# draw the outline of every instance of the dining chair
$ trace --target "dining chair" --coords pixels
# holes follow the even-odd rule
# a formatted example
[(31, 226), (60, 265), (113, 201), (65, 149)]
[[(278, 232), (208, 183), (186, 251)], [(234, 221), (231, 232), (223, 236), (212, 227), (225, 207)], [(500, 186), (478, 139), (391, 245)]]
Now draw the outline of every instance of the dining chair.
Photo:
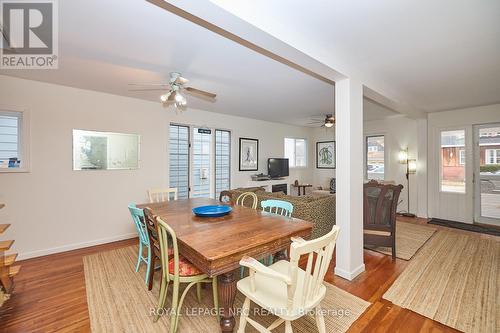
[(290, 202), (279, 200), (266, 200), (261, 202), (261, 204), (262, 210), (268, 212), (288, 217), (290, 217), (293, 212), (293, 206)]
[[(151, 249), (148, 234), (147, 227), (145, 221), (145, 217), (143, 209), (137, 208), (135, 204), (131, 203), (128, 207), (135, 225), (139, 238), (139, 244), (138, 259), (136, 267), (136, 272), (138, 272), (141, 262), (145, 263), (147, 268), (145, 282), (148, 283), (148, 279), (151, 269)], [(144, 256), (144, 248), (148, 249), (147, 250), (147, 257)]]
[(178, 199), (178, 192), (177, 188), (160, 188), (158, 189), (149, 189), (148, 191), (148, 195), (150, 203), (156, 203), (161, 202), (170, 201), (171, 198), (171, 194), (173, 194), (174, 201)]
[[(156, 269), (161, 268), (161, 264), (158, 268), (154, 265), (157, 263), (161, 263), (161, 255), (160, 245), (158, 237), (157, 228), (155, 223), (155, 219), (150, 209), (146, 207), (144, 210), (145, 222), (147, 229), (147, 233), (151, 250), (151, 267), (155, 268), (148, 271), (147, 280), (148, 290), (152, 290), (154, 273), (155, 273)], [(168, 255), (172, 255), (171, 248), (168, 252)]]
[[(248, 267), (250, 272), (249, 276), (237, 282), (237, 289), (246, 297), (241, 312), (238, 333), (244, 333), (246, 324), (250, 324), (262, 333), (269, 332), (285, 322), (285, 333), (293, 333), (291, 322), (310, 313), (314, 313), (319, 332), (326, 333), (326, 329), (321, 306), (321, 302), (326, 294), (326, 286), (322, 283), (332, 258), (339, 230), (339, 226), (334, 226), (330, 232), (322, 237), (307, 241), (297, 237), (292, 239), (290, 255), (290, 262), (283, 260), (266, 267), (254, 258), (246, 257), (240, 261), (240, 265)], [(279, 318), (266, 328), (253, 319), (248, 317), (251, 301)], [(298, 265), (301, 255), (307, 255), (306, 269), (302, 270)]]
[(231, 203), (232, 201), (232, 194), (231, 192), (227, 190), (224, 190), (220, 192), (219, 197), (219, 201), (223, 203)]
[[(201, 298), (201, 287), (200, 283), (212, 283), (213, 301), (215, 309), (219, 309), (218, 300), (217, 277), (210, 278), (180, 254), (179, 253), (176, 234), (170, 226), (160, 218), (156, 217), (153, 222), (156, 223), (160, 248), (161, 258), (162, 274), (159, 301), (157, 314), (154, 319), (155, 323), (159, 318), (159, 312), (164, 308), (166, 300), (168, 287), (171, 281), (173, 284), (173, 289), (171, 311), (170, 327), (169, 332), (173, 333), (177, 330), (179, 318), (179, 313), (187, 293), (192, 286), (197, 284), (197, 294), (199, 302)], [(179, 285), (186, 282), (187, 284), (179, 300)], [(216, 318), (220, 320), (218, 313)], [(169, 255), (169, 250), (172, 256)]]
[[(258, 199), (257, 195), (253, 192), (245, 192), (241, 194), (240, 194), (236, 200), (236, 205), (243, 206), (254, 209), (257, 209)], [(249, 202), (248, 201), (247, 199), (251, 199), (251, 205), (245, 205), (245, 201)]]

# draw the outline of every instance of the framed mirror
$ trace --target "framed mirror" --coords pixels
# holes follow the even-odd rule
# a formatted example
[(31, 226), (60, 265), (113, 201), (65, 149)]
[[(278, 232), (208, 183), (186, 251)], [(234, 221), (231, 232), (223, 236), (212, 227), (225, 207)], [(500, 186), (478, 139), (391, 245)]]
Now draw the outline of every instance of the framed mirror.
[(139, 167), (140, 135), (134, 134), (103, 132), (92, 131), (73, 129), (73, 170), (127, 170), (138, 169)]

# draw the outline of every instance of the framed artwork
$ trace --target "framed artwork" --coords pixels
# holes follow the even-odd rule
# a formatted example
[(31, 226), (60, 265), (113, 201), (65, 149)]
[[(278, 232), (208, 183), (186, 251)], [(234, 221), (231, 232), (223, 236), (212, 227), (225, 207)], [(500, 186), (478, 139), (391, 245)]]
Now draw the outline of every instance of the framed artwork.
[(316, 142), (316, 168), (321, 169), (336, 169), (335, 160), (335, 141), (324, 141), (322, 142)]
[(239, 138), (239, 171), (258, 171), (258, 139), (244, 138)]

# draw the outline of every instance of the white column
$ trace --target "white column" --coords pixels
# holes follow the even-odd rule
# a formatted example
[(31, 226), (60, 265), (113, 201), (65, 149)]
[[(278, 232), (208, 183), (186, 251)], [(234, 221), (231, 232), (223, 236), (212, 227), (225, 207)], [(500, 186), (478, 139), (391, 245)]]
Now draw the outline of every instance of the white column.
[(336, 82), (335, 88), (336, 132), (336, 180), (337, 184), (336, 199), (336, 223), (340, 228), (340, 232), (336, 247), (336, 261), (335, 274), (344, 278), (351, 280), (365, 270), (363, 258), (363, 181), (364, 177), (363, 168), (363, 88), (361, 83), (349, 78)]

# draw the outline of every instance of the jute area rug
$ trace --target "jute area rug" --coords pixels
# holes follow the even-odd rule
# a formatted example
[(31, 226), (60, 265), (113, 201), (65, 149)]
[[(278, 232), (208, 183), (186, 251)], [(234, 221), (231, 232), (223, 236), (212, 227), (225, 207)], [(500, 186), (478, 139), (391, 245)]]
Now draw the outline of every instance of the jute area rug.
[[(84, 257), (84, 265), (87, 297), (92, 332), (168, 332), (169, 326), (168, 310), (171, 302), (171, 286), (169, 290), (166, 312), (157, 323), (153, 323), (153, 313), (156, 309), (159, 290), (159, 274), (155, 274), (156, 278), (153, 289), (150, 293), (144, 281), (145, 269), (143, 264), (138, 273), (134, 272), (137, 258), (137, 247), (132, 246)], [(327, 284), (327, 296), (321, 304), (326, 313), (325, 318), (327, 332), (346, 332), (351, 325), (366, 309), (371, 304), (330, 284)], [(198, 303), (196, 296), (196, 288), (192, 287), (185, 300), (177, 332), (201, 333), (212, 332), (220, 332), (219, 324), (213, 311), (211, 287), (203, 289), (202, 303)], [(295, 333), (317, 332), (314, 317), (306, 316), (292, 323)], [(258, 313), (258, 307), (255, 315), (250, 316), (262, 324), (269, 325), (277, 318), (267, 314)], [(242, 294), (238, 293), (236, 301), (236, 312), (242, 305), (244, 298)], [(248, 325), (245, 332), (258, 332)], [(284, 332), (283, 324), (274, 332)], [(236, 315), (236, 327), (240, 324)]]
[(408, 266), (388, 290), (383, 297), (397, 305), (464, 332), (500, 332), (500, 238), (486, 238), (476, 234), (469, 234), (440, 230), (431, 239), (410, 262)]
[[(396, 257), (405, 260), (410, 260), (417, 252), (431, 237), (438, 229), (424, 225), (409, 223), (397, 221), (396, 228)], [(391, 248), (370, 246), (364, 246), (367, 248), (388, 255), (392, 255)]]

